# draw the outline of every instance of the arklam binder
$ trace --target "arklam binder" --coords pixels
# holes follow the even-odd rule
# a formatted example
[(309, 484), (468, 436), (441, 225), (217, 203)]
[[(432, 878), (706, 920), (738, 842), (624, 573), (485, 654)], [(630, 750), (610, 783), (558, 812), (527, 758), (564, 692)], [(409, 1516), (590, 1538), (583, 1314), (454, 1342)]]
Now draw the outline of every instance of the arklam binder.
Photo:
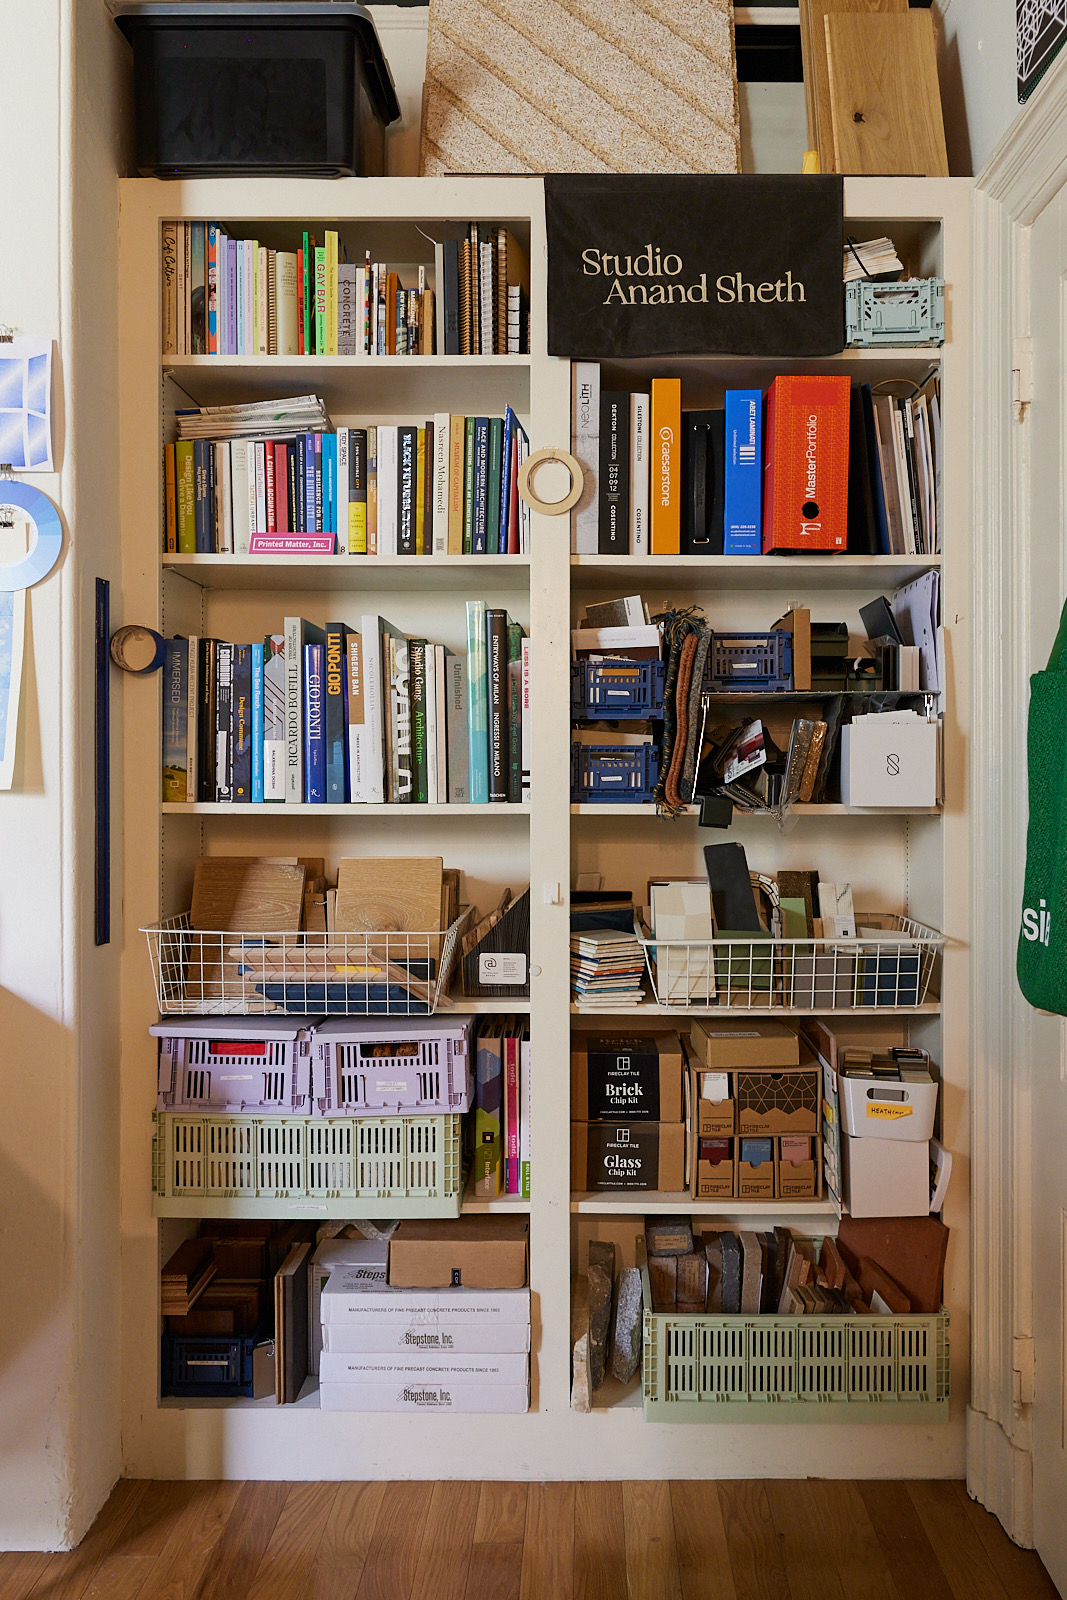
[(774, 379), (767, 397), (763, 551), (845, 552), (847, 545), (848, 470), (850, 411), (850, 380), (846, 377), (820, 376), (780, 376)]

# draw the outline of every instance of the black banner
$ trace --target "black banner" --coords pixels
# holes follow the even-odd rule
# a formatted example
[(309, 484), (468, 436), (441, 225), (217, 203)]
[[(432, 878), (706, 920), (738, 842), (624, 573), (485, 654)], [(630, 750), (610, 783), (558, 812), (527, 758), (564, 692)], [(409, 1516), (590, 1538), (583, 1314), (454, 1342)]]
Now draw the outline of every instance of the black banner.
[(545, 175), (548, 258), (548, 350), (554, 356), (597, 359), (704, 354), (814, 356), (838, 353), (844, 344), (842, 261), (843, 233), (843, 182), (839, 176), (775, 176)]

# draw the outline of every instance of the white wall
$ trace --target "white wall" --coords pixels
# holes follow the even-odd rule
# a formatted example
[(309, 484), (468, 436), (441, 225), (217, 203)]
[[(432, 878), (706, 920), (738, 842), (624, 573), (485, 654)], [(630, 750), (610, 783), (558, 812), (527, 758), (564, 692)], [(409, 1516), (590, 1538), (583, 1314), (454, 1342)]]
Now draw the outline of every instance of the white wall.
[(939, 66), (951, 172), (955, 175), (978, 173), (1019, 110), (1016, 92), (1015, 7), (1010, 0), (934, 0), (943, 35)]
[(79, 1540), (118, 1475), (117, 947), (97, 950), (93, 942), (92, 798), (94, 577), (117, 575), (116, 328), (117, 174), (123, 57), (101, 0), (0, 0), (0, 58), (4, 63), (4, 156), (0, 164), (0, 321), (57, 342), (58, 362), (54, 396), (57, 473), (34, 481), (60, 505), (68, 538), (60, 567), (30, 592), (19, 746), (13, 790), (0, 795), (0, 1284), (0, 1548), (59, 1548)]

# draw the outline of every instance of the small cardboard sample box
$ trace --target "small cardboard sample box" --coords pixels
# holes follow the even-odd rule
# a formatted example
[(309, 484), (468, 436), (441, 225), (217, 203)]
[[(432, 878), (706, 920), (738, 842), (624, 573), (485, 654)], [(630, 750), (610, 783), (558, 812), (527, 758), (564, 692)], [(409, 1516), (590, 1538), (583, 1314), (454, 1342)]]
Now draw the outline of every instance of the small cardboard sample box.
[(690, 1115), (695, 1125), (695, 1132), (702, 1137), (728, 1137), (735, 1132), (735, 1105), (731, 1092), (731, 1074), (716, 1070), (710, 1071), (698, 1066), (690, 1066)]
[(704, 1137), (694, 1134), (690, 1168), (693, 1175), (692, 1192), (694, 1198), (732, 1198), (734, 1193), (735, 1169), (734, 1139), (727, 1137)]
[(924, 1216), (929, 1213), (930, 1193), (929, 1144), (845, 1135), (842, 1144), (845, 1184), (845, 1200), (849, 1213), (854, 1217), (881, 1217)]
[(633, 1119), (670, 1123), (682, 1121), (683, 1052), (678, 1034), (669, 1031), (602, 1034), (573, 1032), (571, 1044), (571, 1117), (576, 1123)]
[(818, 1172), (816, 1160), (817, 1140), (811, 1136), (797, 1135), (782, 1135), (778, 1141), (778, 1166), (777, 1197), (783, 1199), (815, 1198), (818, 1194)]
[(716, 1022), (693, 1020), (690, 1031), (690, 1041), (693, 1053), (708, 1069), (721, 1071), (743, 1067), (771, 1068), (797, 1066), (800, 1060), (798, 1037), (794, 1030), (779, 1022), (755, 1019), (727, 1027)]
[(737, 1131), (739, 1135), (764, 1136), (787, 1134), (814, 1134), (818, 1132), (820, 1100), (818, 1063), (807, 1050), (800, 1065), (769, 1070), (739, 1070), (733, 1075), (737, 1112)]
[(737, 1140), (736, 1196), (741, 1199), (773, 1199), (775, 1192), (775, 1139), (761, 1138), (742, 1138)]
[(589, 1191), (619, 1190), (677, 1192), (686, 1186), (686, 1128), (683, 1122), (639, 1122), (596, 1123), (573, 1122), (571, 1126), (572, 1187)]
[(526, 1217), (470, 1216), (457, 1219), (416, 1219), (402, 1221), (390, 1240), (389, 1263), (389, 1284), (397, 1287), (499, 1289), (524, 1288), (528, 1274), (528, 1221)]
[(908, 710), (858, 716), (841, 729), (841, 792), (843, 804), (858, 807), (932, 807), (938, 803), (939, 785), (938, 774), (939, 724)]

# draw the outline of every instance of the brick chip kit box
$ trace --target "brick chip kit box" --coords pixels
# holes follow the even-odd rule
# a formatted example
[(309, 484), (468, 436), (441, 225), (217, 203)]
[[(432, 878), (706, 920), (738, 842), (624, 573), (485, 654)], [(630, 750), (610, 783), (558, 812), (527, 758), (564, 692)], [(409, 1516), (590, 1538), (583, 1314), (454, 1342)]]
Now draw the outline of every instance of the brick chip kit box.
[(681, 1122), (683, 1057), (678, 1034), (667, 1031), (658, 1033), (611, 1034), (573, 1033), (571, 1047), (571, 1117), (574, 1122), (614, 1121), (629, 1118), (660, 1122)]

